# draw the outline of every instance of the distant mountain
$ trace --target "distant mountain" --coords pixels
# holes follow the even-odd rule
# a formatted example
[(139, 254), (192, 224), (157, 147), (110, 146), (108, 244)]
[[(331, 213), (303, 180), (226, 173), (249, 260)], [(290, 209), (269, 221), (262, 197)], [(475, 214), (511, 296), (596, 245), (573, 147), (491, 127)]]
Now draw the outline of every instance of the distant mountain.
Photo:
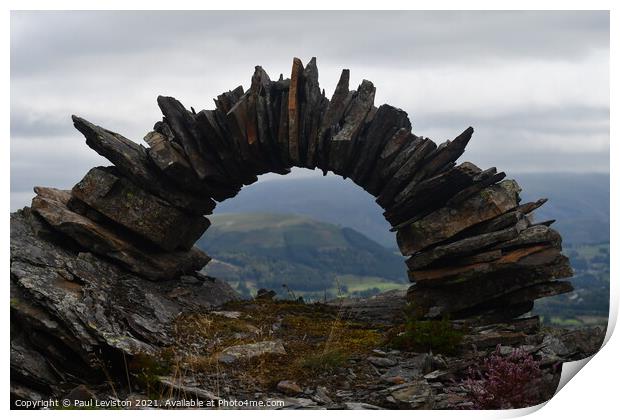
[(325, 177), (293, 178), (284, 177), (280, 179), (259, 182), (244, 188), (239, 195), (218, 205), (215, 213), (281, 213), (303, 215), (315, 220), (351, 228), (361, 233), (386, 247), (396, 248), (395, 235), (389, 231), (390, 226), (385, 220), (382, 214), (383, 210), (374, 201), (372, 196), (349, 180), (344, 180), (334, 175)]
[[(241, 290), (246, 286), (269, 285), (276, 290), (289, 281), (295, 290), (310, 291), (326, 289), (335, 290), (337, 278), (341, 288), (368, 294), (389, 288), (406, 286), (402, 284), (405, 268), (401, 258), (377, 244), (396, 250), (395, 237), (382, 215), (382, 210), (367, 193), (350, 181), (334, 176), (299, 178), (284, 177), (279, 180), (263, 181), (244, 188), (238, 196), (217, 206), (217, 213), (239, 213), (212, 217), (213, 225), (199, 243), (216, 259), (207, 266), (210, 274), (235, 281)], [(535, 312), (545, 315), (545, 322), (568, 323), (600, 322), (608, 311), (609, 288), (609, 257), (608, 248), (609, 238), (609, 174), (510, 174), (523, 188), (521, 195), (525, 202), (547, 197), (550, 201), (535, 212), (538, 220), (557, 219), (553, 227), (563, 235), (565, 253), (570, 256), (576, 275), (573, 279), (575, 292), (538, 301)], [(293, 213), (304, 216), (243, 215), (248, 212)]]
[(222, 214), (211, 217), (212, 225), (197, 244), (215, 259), (206, 269), (209, 274), (235, 282), (250, 282), (255, 288), (262, 287), (280, 290), (283, 283), (293, 291), (321, 291), (334, 288), (337, 278), (342, 276), (373, 277), (379, 281), (406, 283), (403, 257), (379, 244), (353, 229), (316, 221), (300, 215), (254, 213), (250, 214)]
[(610, 234), (610, 178), (608, 174), (521, 174), (514, 177), (523, 189), (521, 195), (525, 201), (531, 201), (543, 197), (549, 198), (548, 202), (536, 212), (537, 220), (557, 219), (553, 227), (561, 233), (565, 244), (569, 245), (604, 243), (609, 242)]
[[(278, 180), (263, 181), (244, 188), (238, 196), (222, 203), (216, 209), (216, 213), (236, 213), (253, 212), (284, 213), (304, 215), (316, 220), (354, 229), (384, 246), (395, 248), (396, 244), (394, 234), (390, 232), (388, 223), (384, 220), (381, 209), (369, 194), (348, 180), (344, 181), (339, 177), (331, 175), (326, 177), (292, 178), (284, 177)], [(527, 201), (545, 197), (550, 198), (549, 202), (536, 212), (539, 220), (558, 219), (554, 227), (561, 232), (567, 244), (594, 243), (609, 242), (609, 174), (538, 174), (508, 174), (523, 187), (522, 198)]]

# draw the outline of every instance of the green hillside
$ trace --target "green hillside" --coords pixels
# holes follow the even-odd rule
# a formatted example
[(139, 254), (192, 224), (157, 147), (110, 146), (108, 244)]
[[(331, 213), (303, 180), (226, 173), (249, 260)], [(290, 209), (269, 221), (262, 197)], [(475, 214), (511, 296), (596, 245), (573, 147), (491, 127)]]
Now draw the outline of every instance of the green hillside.
[(601, 325), (607, 323), (609, 312), (610, 282), (610, 264), (609, 243), (593, 244), (567, 245), (563, 251), (570, 259), (575, 275), (570, 280), (574, 287), (574, 291), (567, 294), (547, 298), (537, 301), (533, 312), (542, 316), (546, 323), (564, 326)]
[(286, 294), (290, 289), (294, 294), (316, 297), (341, 293), (362, 295), (397, 287), (405, 287), (407, 282), (403, 257), (382, 246), (353, 229), (320, 222), (298, 215), (263, 213), (242, 213), (238, 214), (219, 214), (211, 217), (212, 225), (197, 244), (215, 259), (206, 268), (207, 273), (227, 280), (243, 293), (249, 293), (249, 289), (268, 288)]
[[(538, 301), (534, 312), (544, 316), (545, 322), (562, 323), (600, 323), (606, 320), (609, 304), (609, 255), (608, 250), (610, 227), (610, 199), (609, 174), (541, 173), (518, 174), (510, 173), (523, 188), (521, 195), (524, 201), (532, 201), (545, 196), (550, 200), (535, 213), (537, 221), (556, 219), (553, 228), (561, 232), (565, 253), (570, 257), (576, 276), (571, 280), (576, 288), (574, 293), (542, 299)], [(229, 213), (276, 213), (281, 209), (313, 219), (340, 226), (346, 226), (387, 247), (396, 250), (395, 235), (389, 231), (389, 225), (382, 216), (382, 210), (366, 192), (349, 181), (335, 176), (306, 178), (282, 177), (281, 179), (262, 181), (243, 188), (237, 197), (217, 205), (216, 212)], [(364, 293), (381, 290), (388, 283), (377, 283), (371, 274), (363, 278), (357, 276), (353, 281), (347, 276), (339, 276), (340, 287), (356, 292), (361, 286)], [(296, 266), (294, 272), (302, 280), (301, 272), (307, 274), (309, 269), (304, 266)], [(234, 269), (238, 275), (240, 270), (235, 266), (223, 265), (227, 273)], [(281, 272), (288, 272), (292, 266), (284, 264)], [(210, 263), (210, 270), (215, 270), (218, 264)], [(324, 270), (332, 263), (327, 260)], [(213, 234), (209, 228), (207, 237)], [(286, 261), (278, 258), (279, 263)]]
[[(352, 228), (386, 247), (396, 248), (395, 235), (389, 231), (390, 227), (382, 215), (382, 210), (369, 194), (349, 180), (343, 180), (339, 177), (331, 175), (326, 177), (316, 176), (305, 178), (283, 177), (279, 179), (262, 181), (243, 188), (240, 194), (233, 199), (217, 204), (216, 213), (277, 213), (285, 209), (289, 213), (298, 214), (316, 220)], [(516, 179), (523, 189), (521, 195), (524, 201), (533, 201), (543, 197), (549, 198), (548, 202), (536, 212), (537, 220), (556, 219), (555, 229), (561, 233), (565, 244), (591, 244), (609, 242), (609, 174), (569, 174), (537, 173), (521, 174), (509, 173), (509, 177)]]

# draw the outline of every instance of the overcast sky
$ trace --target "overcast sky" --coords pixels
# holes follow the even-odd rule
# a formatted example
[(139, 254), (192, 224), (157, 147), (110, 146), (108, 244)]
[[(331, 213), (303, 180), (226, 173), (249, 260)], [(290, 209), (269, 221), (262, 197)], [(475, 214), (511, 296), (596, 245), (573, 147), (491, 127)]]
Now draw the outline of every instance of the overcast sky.
[(322, 86), (330, 98), (342, 68), (350, 68), (352, 90), (365, 78), (377, 86), (376, 104), (388, 103), (408, 111), (415, 133), (439, 142), (455, 136), (471, 124), (476, 132), (462, 160), (469, 160), (483, 168), (494, 166), (507, 172), (609, 172), (609, 16), (607, 12), (146, 12), (56, 12), (11, 12), (11, 210), (29, 204), (34, 184), (70, 189), (91, 167), (107, 162), (86, 146), (82, 135), (73, 128), (69, 115), (76, 114), (138, 142), (161, 116), (155, 100), (158, 94), (176, 96), (187, 108), (212, 109), (214, 97), (241, 84), (247, 89), (255, 65), (262, 65), (274, 80), (281, 73), (288, 77), (294, 55), (306, 62), (316, 55)]

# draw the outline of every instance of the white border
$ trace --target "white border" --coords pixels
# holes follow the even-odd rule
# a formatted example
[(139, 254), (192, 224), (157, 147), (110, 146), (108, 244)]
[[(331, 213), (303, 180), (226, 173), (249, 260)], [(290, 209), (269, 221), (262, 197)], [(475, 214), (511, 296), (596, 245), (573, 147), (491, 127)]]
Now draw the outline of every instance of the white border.
[[(1, 25), (4, 41), (2, 45), (5, 59), (10, 57), (10, 10), (44, 10), (48, 9), (83, 10), (132, 10), (148, 8), (154, 10), (194, 10), (198, 9), (229, 10), (241, 9), (256, 10), (257, 4), (268, 10), (288, 9), (293, 10), (315, 9), (332, 10), (346, 9), (349, 3), (357, 9), (370, 10), (390, 9), (445, 10), (498, 10), (611, 10), (611, 110), (617, 110), (617, 84), (615, 76), (619, 71), (617, 51), (618, 27), (617, 9), (612, 1), (568, 1), (558, 2), (537, 0), (505, 1), (501, 2), (484, 0), (464, 2), (460, 1), (397, 1), (385, 0), (378, 2), (359, 0), (352, 2), (340, 2), (332, 0), (316, 0), (311, 3), (298, 3), (280, 0), (256, 2), (232, 0), (210, 4), (202, 1), (177, 0), (173, 2), (154, 0), (146, 2), (110, 0), (84, 1), (67, 0), (54, 2), (53, 8), (49, 1), (9, 1), (4, 2), (7, 6)], [(618, 360), (615, 354), (620, 354), (617, 337), (609, 339), (617, 321), (618, 299), (618, 288), (615, 280), (617, 269), (614, 263), (619, 257), (616, 247), (612, 245), (610, 249), (611, 254), (611, 289), (610, 326), (604, 347), (592, 360), (576, 380), (571, 380), (548, 404), (528, 409), (497, 412), (439, 412), (417, 411), (389, 412), (389, 417), (416, 418), (465, 418), (470, 419), (515, 417), (531, 413), (532, 418), (559, 417), (563, 419), (608, 418), (617, 411)], [(8, 140), (10, 136), (10, 67), (6, 60), (2, 72), (5, 88), (1, 116), (5, 134), (0, 155), (2, 175), (0, 181), (3, 192), (2, 206), (5, 216), (0, 224), (3, 240), (2, 259), (5, 263), (4, 301), (9, 302), (9, 283), (8, 279), (9, 245), (10, 149)], [(75, 412), (61, 411), (41, 413), (12, 411), (9, 415), (17, 417), (40, 415), (55, 417), (91, 416), (100, 417), (109, 415), (158, 417), (182, 414), (186, 416), (207, 418), (213, 415), (224, 418), (237, 418), (242, 415), (260, 418), (293, 415), (290, 411), (274, 412), (243, 411), (213, 412), (180, 411), (170, 412), (158, 410), (154, 411)], [(8, 410), (9, 380), (9, 310), (2, 311), (4, 328), (3, 345), (4, 362), (1, 366), (5, 387), (2, 396), (3, 409)], [(611, 164), (611, 214), (619, 214), (617, 191), (619, 186), (617, 170)], [(362, 417), (382, 415), (378, 413), (357, 411), (343, 412), (322, 412), (319, 416)], [(615, 245), (618, 235), (618, 225), (613, 217), (611, 223), (611, 242)], [(612, 139), (617, 131), (617, 116), (612, 111), (610, 133)], [(618, 146), (611, 142), (610, 158), (613, 163), (618, 157)], [(317, 412), (299, 411), (294, 414), (303, 417), (314, 416)], [(565, 366), (564, 372), (574, 371), (579, 363)]]

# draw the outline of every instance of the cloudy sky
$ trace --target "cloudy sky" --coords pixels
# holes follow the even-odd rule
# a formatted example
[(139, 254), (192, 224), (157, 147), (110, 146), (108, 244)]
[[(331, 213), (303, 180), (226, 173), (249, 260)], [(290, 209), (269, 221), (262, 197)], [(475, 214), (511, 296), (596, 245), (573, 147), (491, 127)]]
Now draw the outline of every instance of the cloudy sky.
[[(609, 14), (605, 12), (182, 12), (11, 12), (11, 210), (29, 204), (33, 184), (69, 188), (91, 167), (106, 162), (85, 145), (82, 135), (71, 126), (70, 114), (76, 114), (139, 142), (161, 116), (155, 100), (158, 94), (176, 96), (187, 108), (213, 109), (212, 97), (241, 84), (247, 89), (254, 66), (261, 64), (274, 79), (281, 73), (288, 77), (293, 56), (300, 57), (304, 63), (316, 55), (323, 89), (330, 98), (342, 68), (351, 68), (352, 89), (363, 79), (372, 80), (377, 88), (376, 104), (388, 103), (408, 111), (416, 133), (440, 141), (454, 137), (470, 124), (477, 130), (463, 158), (484, 168), (494, 166), (513, 174), (523, 172), (609, 172)], [(309, 171), (298, 171), (297, 176), (307, 176)]]

